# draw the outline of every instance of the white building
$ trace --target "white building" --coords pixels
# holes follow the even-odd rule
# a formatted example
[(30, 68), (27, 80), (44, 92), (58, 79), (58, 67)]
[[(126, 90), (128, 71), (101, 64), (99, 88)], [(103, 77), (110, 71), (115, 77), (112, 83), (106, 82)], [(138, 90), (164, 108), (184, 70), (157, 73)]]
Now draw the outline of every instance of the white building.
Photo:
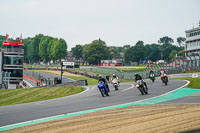
[(200, 55), (200, 21), (199, 23), (199, 27), (188, 30), (185, 31), (186, 35), (186, 40), (185, 49), (186, 55), (194, 55), (196, 53)]

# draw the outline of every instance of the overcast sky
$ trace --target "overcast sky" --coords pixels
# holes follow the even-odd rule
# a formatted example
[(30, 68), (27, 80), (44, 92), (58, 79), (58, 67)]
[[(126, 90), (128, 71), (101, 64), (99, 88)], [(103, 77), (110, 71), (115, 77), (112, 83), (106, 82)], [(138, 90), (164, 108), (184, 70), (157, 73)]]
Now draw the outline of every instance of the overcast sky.
[(84, 45), (92, 42), (92, 41), (100, 38), (105, 41), (108, 46), (122, 46), (127, 44), (134, 45), (138, 40), (142, 40), (146, 44), (157, 43), (160, 37), (167, 36), (172, 37), (175, 41), (177, 37), (181, 36), (185, 37), (185, 30), (191, 29), (194, 24), (195, 28), (200, 19), (200, 0), (0, 0), (0, 35), (4, 35), (7, 33), (12, 37), (19, 37), (22, 32), (23, 37), (34, 37), (35, 35), (40, 33), (54, 37), (65, 39), (68, 45), (68, 50), (78, 44)]

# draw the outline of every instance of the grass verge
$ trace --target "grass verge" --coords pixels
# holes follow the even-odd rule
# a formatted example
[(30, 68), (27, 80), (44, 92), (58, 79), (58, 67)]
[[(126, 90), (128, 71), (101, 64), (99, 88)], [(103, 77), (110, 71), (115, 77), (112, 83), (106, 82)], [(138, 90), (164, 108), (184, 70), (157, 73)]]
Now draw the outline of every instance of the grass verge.
[(180, 79), (182, 80), (186, 80), (190, 81), (189, 85), (186, 86), (189, 88), (193, 88), (200, 89), (200, 78), (176, 78), (172, 80)]
[(17, 104), (27, 103), (32, 102), (45, 100), (52, 99), (56, 98), (61, 97), (67, 96), (82, 92), (85, 89), (82, 87), (72, 87), (74, 86), (67, 87), (61, 86), (63, 87), (51, 87), (33, 88), (15, 89), (0, 90), (0, 106), (10, 105)]

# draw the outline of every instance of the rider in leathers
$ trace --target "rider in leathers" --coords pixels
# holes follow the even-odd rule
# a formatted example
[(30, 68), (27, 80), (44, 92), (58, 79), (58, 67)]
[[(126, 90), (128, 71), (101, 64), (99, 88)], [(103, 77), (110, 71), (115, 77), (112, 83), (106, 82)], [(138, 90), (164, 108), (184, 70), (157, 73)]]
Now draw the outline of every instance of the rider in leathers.
[(105, 78), (104, 79), (102, 75), (100, 75), (99, 78), (98, 82), (103, 81), (106, 86), (108, 90), (109, 93), (110, 91), (107, 80)]
[(135, 82), (139, 81), (137, 80), (142, 80), (146, 88), (148, 89), (146, 82), (145, 82), (139, 74), (135, 73)]
[(115, 75), (117, 74), (113, 74), (113, 78), (112, 76), (111, 80), (112, 82), (115, 78), (118, 82), (119, 83), (120, 83), (119, 78)]
[[(162, 75), (166, 74), (166, 72), (163, 67), (162, 69), (161, 67), (160, 71), (160, 75)], [(168, 76), (166, 76), (167, 80), (168, 82)], [(161, 77), (161, 80), (163, 80), (163, 77)]]

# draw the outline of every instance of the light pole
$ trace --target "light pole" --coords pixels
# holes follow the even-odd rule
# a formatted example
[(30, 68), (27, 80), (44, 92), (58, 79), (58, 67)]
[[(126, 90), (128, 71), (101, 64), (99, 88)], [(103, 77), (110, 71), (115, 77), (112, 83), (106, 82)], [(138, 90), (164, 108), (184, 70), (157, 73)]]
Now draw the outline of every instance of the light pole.
[(63, 71), (62, 66), (63, 68), (63, 62), (61, 60), (61, 85), (62, 83), (62, 79)]

